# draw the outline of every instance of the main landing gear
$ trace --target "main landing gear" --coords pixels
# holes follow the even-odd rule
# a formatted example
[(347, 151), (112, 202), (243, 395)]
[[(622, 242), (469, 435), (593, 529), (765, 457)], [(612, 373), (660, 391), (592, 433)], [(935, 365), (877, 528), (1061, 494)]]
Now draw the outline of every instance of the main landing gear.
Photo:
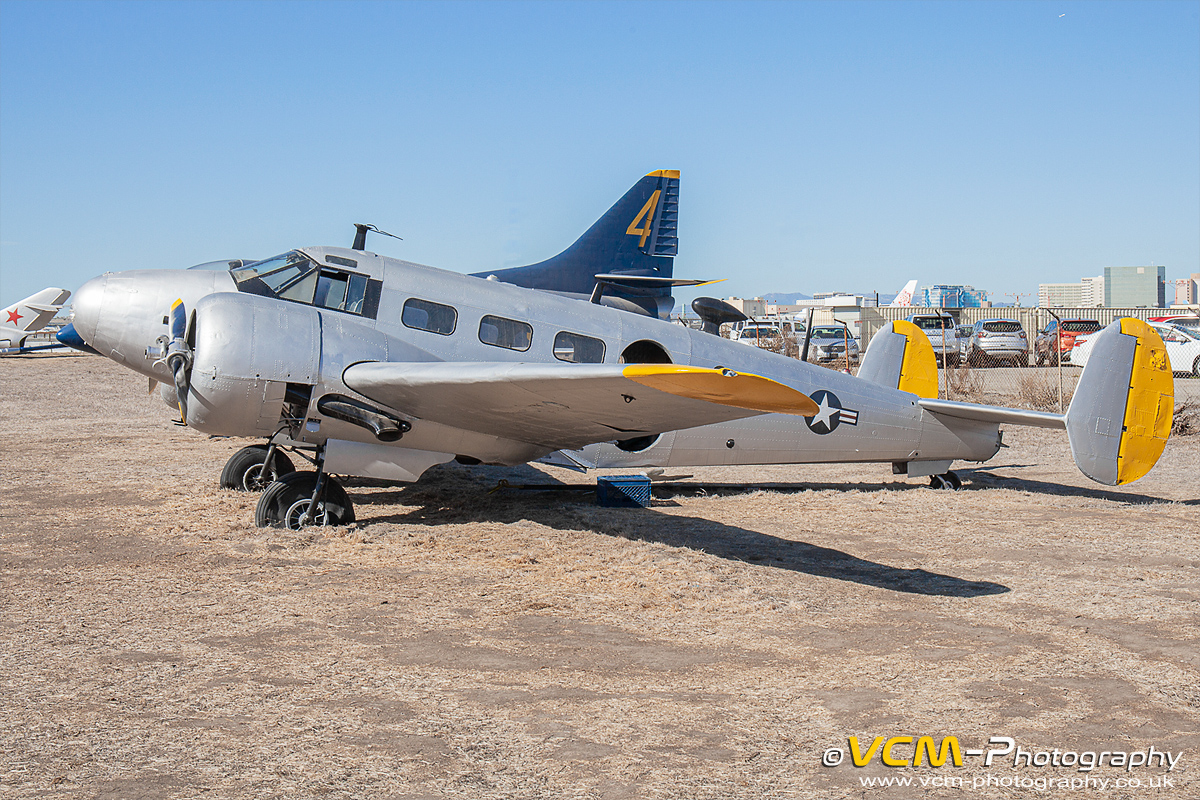
[(961, 488), (962, 482), (958, 475), (952, 471), (949, 472), (930, 476), (930, 486), (935, 489), (940, 489), (957, 490)]
[(273, 482), (287, 474), (295, 472), (295, 468), (291, 460), (275, 444), (265, 445), (260, 444), (246, 447), (238, 451), (229, 459), (221, 473), (220, 487), (237, 491), (256, 492), (263, 491)]
[(259, 527), (276, 527), (297, 530), (309, 526), (341, 525), (354, 522), (354, 514), (351, 502), (344, 489), (337, 480), (321, 471), (316, 472), (304, 471), (286, 474), (270, 485), (260, 498), (255, 511), (255, 524)]
[(223, 488), (249, 492), (262, 492), (254, 514), (257, 527), (277, 527), (297, 530), (308, 526), (341, 525), (354, 522), (355, 518), (351, 501), (341, 484), (323, 470), (323, 447), (318, 447), (314, 458), (293, 448), (295, 454), (309, 461), (316, 467), (316, 471), (297, 471), (292, 461), (273, 440), (269, 443), (248, 446), (238, 451), (228, 460), (221, 474), (220, 484)]

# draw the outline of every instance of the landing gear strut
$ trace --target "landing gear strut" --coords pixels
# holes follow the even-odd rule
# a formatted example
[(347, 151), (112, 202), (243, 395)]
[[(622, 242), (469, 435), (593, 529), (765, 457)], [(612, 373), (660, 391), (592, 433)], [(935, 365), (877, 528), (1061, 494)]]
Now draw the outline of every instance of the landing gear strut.
[(935, 489), (942, 489), (957, 490), (961, 488), (962, 482), (958, 475), (952, 471), (946, 473), (930, 476), (930, 486)]

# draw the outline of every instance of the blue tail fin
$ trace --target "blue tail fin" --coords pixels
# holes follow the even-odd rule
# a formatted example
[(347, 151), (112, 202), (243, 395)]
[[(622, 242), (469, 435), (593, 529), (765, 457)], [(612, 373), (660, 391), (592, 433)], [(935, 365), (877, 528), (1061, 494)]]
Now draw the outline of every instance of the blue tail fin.
[(561, 253), (547, 260), (527, 266), (477, 273), (476, 277), (490, 278), (524, 287), (587, 297), (592, 296), (597, 284), (596, 275), (645, 277), (663, 279), (659, 286), (651, 282), (626, 286), (609, 282), (603, 293), (603, 303), (627, 308), (630, 303), (645, 314), (666, 317), (673, 306), (670, 283), (673, 273), (673, 260), (678, 248), (678, 214), (679, 170), (658, 170), (642, 178), (573, 244)]

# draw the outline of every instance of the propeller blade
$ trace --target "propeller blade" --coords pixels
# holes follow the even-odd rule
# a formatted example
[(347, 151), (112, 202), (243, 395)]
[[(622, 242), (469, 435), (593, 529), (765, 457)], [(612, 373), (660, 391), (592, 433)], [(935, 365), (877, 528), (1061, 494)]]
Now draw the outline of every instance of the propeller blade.
[(170, 364), (173, 374), (177, 400), (178, 408), (180, 412), (182, 421), (186, 423), (187, 417), (188, 377), (186, 371), (187, 366), (185, 362), (180, 356), (172, 359)]
[(183, 339), (186, 332), (186, 308), (181, 298), (175, 301), (172, 305), (170, 313), (170, 334), (173, 339)]
[(155, 378), (151, 377), (148, 381), (148, 395), (153, 395), (154, 391), (158, 384), (158, 382)]
[(183, 423), (187, 423), (187, 402), (189, 386), (189, 371), (191, 360), (191, 354), (185, 338), (186, 333), (187, 315), (185, 304), (181, 298), (173, 302), (170, 312), (170, 331), (171, 337), (166, 358), (166, 362), (172, 373), (175, 387), (178, 407)]

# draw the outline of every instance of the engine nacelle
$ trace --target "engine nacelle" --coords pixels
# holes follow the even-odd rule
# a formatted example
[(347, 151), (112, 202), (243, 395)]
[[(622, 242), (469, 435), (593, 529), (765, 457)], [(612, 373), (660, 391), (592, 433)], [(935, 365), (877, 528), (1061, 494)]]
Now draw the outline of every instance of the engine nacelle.
[(190, 426), (206, 433), (239, 436), (268, 436), (279, 429), (289, 385), (309, 387), (317, 383), (321, 352), (321, 325), (318, 311), (310, 306), (240, 293), (211, 294), (196, 304), (192, 333), (193, 354), (186, 422)]

